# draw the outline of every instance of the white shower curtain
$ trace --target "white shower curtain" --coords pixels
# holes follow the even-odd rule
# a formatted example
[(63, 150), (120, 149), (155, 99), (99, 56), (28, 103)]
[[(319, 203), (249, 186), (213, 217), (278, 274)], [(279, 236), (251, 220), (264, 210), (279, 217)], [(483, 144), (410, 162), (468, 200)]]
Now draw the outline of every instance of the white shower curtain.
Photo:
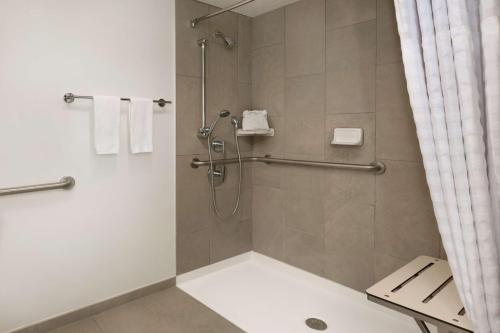
[(499, 26), (500, 0), (395, 0), (395, 4), (407, 84), (428, 183), (440, 232), (456, 284), (468, 315), (473, 321), (476, 333), (500, 333), (500, 101), (500, 41)]

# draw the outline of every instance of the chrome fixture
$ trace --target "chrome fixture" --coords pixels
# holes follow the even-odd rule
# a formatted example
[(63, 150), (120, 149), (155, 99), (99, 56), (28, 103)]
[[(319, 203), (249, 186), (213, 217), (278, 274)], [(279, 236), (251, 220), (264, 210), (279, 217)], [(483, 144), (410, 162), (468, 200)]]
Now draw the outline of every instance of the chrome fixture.
[(195, 18), (191, 20), (191, 24), (192, 28), (196, 28), (197, 24), (203, 21), (219, 15), (226, 12), (237, 8), (244, 5), (252, 2), (256, 0), (244, 0), (232, 5), (225, 8), (223, 8), (212, 13), (199, 17)]
[[(241, 162), (260, 162), (268, 164), (282, 164), (302, 166), (321, 167), (325, 168), (340, 169), (369, 172), (373, 172), (377, 174), (383, 174), (386, 169), (385, 163), (378, 161), (373, 162), (370, 164), (356, 164), (340, 163), (317, 161), (312, 161), (288, 159), (273, 158), (269, 155), (262, 157), (247, 157), (241, 158)], [(193, 158), (191, 165), (192, 168), (197, 168), (203, 166), (208, 166), (211, 164), (217, 165), (218, 164), (232, 164), (240, 162), (238, 159), (225, 159), (209, 161), (202, 161), (197, 158)]]
[(216, 137), (216, 138), (213, 139), (211, 144), (214, 152), (224, 154), (225, 150), (225, 141), (222, 139)]
[(201, 125), (198, 135), (204, 137), (208, 137), (209, 133), (209, 129), (206, 125), (206, 49), (208, 41), (206, 38), (198, 39), (198, 44), (201, 49), (201, 77), (202, 81), (201, 88), (201, 104), (202, 108), (201, 113)]
[[(216, 215), (221, 218), (225, 218), (230, 217), (236, 214), (239, 208), (241, 195), (242, 175), (242, 162), (237, 133), (237, 127), (234, 127), (234, 135), (237, 152), (237, 159), (235, 159), (239, 165), (239, 180), (236, 201), (234, 208), (229, 216), (223, 216), (218, 208), (215, 190), (215, 177), (219, 178), (219, 183), (223, 182), (225, 175), (225, 170), (224, 165), (218, 165), (214, 163), (213, 154), (212, 150), (216, 151), (216, 147), (222, 154), (224, 151), (224, 143), (219, 139), (212, 140), (212, 134), (219, 120), (229, 116), (231, 112), (224, 110), (220, 112), (211, 124), (207, 132), (207, 141), (209, 156), (208, 166), (209, 166), (208, 172), (212, 206)], [(231, 120), (234, 125), (234, 118)]]
[[(66, 93), (63, 97), (63, 98), (66, 103), (72, 103), (77, 99), (93, 99), (93, 96), (90, 96), (76, 95), (72, 93)], [(170, 104), (173, 102), (167, 100), (161, 99), (157, 99), (159, 100), (153, 100), (153, 102), (158, 104), (161, 108), (162, 107), (166, 106), (166, 104)], [(130, 98), (121, 98), (122, 101), (130, 101)]]
[(225, 35), (225, 34), (218, 30), (216, 30), (214, 34), (215, 36), (216, 37), (222, 39), (226, 48), (228, 49), (232, 49), (235, 45), (235, 43), (234, 39)]
[(0, 196), (12, 195), (17, 194), (32, 192), (43, 191), (58, 189), (71, 189), (75, 184), (75, 180), (73, 177), (68, 176), (61, 178), (60, 182), (49, 183), (34, 185), (21, 186), (17, 187), (6, 188), (0, 189)]

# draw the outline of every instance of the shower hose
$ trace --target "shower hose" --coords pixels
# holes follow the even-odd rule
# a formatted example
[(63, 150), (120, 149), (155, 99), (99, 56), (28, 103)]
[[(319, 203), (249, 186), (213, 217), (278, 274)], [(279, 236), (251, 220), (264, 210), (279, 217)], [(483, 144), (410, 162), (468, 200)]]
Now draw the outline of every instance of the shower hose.
[(242, 182), (242, 164), (237, 132), (237, 122), (234, 123), (234, 135), (237, 152), (239, 168), (239, 176), (238, 189), (236, 201), (234, 208), (230, 215), (224, 216), (219, 209), (217, 204), (216, 193), (214, 183), (214, 166), (212, 154), (212, 150), (211, 143), (212, 133), (220, 117), (217, 117), (211, 127), (212, 129), (209, 133), (207, 137), (208, 143), (208, 149), (210, 165), (209, 174), (209, 180), (211, 199), (211, 203), (214, 211), (217, 216), (222, 219), (226, 219), (231, 217), (235, 215), (238, 211), (240, 203), (241, 192)]

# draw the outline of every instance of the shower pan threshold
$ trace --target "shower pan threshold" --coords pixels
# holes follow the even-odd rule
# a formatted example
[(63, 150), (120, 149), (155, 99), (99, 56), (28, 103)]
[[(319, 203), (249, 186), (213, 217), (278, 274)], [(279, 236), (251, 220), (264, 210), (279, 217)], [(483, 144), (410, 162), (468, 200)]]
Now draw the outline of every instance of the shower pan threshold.
[(290, 333), (319, 332), (306, 326), (305, 320), (309, 318), (317, 318), (327, 323), (327, 329), (320, 332), (376, 333), (421, 333), (411, 318), (367, 301), (365, 294), (354, 290), (255, 252), (249, 252), (196, 270), (177, 277), (177, 286), (184, 291), (246, 332), (251, 333), (285, 332)]

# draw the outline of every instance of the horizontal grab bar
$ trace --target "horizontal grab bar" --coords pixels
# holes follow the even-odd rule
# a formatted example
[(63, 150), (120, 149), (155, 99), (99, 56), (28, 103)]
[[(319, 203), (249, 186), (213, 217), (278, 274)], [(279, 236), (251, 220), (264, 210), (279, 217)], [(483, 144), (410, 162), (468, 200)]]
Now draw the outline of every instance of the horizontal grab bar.
[[(262, 162), (268, 164), (282, 164), (302, 166), (306, 166), (327, 168), (351, 170), (371, 172), (375, 172), (377, 174), (383, 174), (386, 169), (385, 163), (378, 161), (373, 162), (370, 164), (356, 164), (340, 163), (317, 161), (312, 161), (288, 159), (273, 158), (268, 155), (261, 157), (243, 157), (241, 162)], [(192, 168), (197, 168), (203, 166), (209, 166), (211, 162), (207, 160), (203, 161), (197, 158), (193, 158), (191, 165)], [(231, 164), (238, 163), (238, 158), (233, 158), (231, 159), (221, 159), (213, 160), (213, 164)]]
[(58, 189), (71, 189), (75, 184), (75, 178), (68, 176), (64, 177), (58, 182), (42, 184), (22, 186), (16, 187), (6, 188), (0, 189), (0, 196), (12, 195), (16, 194), (32, 192), (51, 190)]

